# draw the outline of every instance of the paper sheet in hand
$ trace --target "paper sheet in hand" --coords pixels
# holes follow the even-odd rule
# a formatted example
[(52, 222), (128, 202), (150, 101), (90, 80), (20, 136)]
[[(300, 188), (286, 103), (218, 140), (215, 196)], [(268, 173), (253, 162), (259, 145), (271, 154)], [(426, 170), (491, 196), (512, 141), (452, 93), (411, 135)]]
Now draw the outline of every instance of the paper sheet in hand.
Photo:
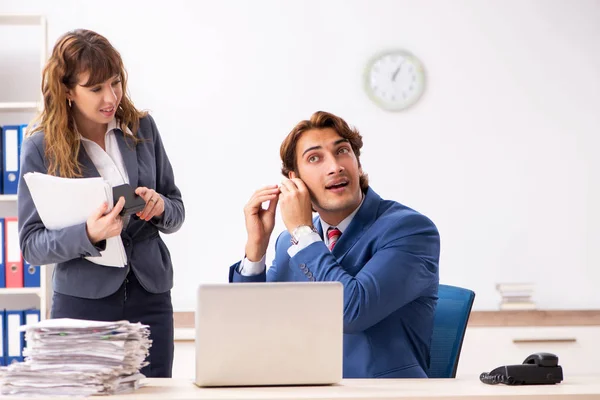
[[(113, 208), (112, 187), (101, 178), (80, 178), (74, 179), (57, 177), (40, 173), (25, 173), (24, 178), (32, 197), (39, 215), (46, 228), (50, 230), (55, 230), (79, 224), (85, 222), (88, 218), (103, 202), (107, 202), (109, 211)], [(90, 261), (100, 265), (116, 267), (124, 267), (127, 263), (126, 253), (120, 235), (107, 239), (106, 250), (102, 251), (100, 257), (84, 257)]]

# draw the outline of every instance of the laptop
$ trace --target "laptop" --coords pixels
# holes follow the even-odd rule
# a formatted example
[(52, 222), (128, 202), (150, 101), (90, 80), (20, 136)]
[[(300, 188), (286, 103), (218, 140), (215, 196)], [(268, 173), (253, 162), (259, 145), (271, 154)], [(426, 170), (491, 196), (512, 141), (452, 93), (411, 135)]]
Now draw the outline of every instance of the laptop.
[(196, 325), (196, 368), (195, 383), (199, 386), (324, 385), (338, 383), (342, 378), (343, 344), (343, 285), (339, 282), (282, 282), (278, 283), (254, 283), (200, 284), (197, 293)]

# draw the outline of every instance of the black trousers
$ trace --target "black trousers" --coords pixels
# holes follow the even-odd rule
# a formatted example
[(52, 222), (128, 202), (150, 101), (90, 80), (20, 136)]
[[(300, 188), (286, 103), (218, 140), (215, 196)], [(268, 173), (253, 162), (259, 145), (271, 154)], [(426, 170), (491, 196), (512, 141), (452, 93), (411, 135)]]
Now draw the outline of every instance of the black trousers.
[(51, 312), (51, 318), (71, 318), (88, 320), (109, 321), (127, 320), (131, 322), (140, 322), (149, 326), (152, 343), (147, 360), (150, 364), (142, 369), (141, 373), (148, 377), (172, 377), (172, 369), (174, 349), (174, 337), (173, 310), (170, 291), (158, 294), (147, 292), (141, 285), (131, 270), (125, 282), (114, 294), (100, 299), (89, 299), (54, 293)]

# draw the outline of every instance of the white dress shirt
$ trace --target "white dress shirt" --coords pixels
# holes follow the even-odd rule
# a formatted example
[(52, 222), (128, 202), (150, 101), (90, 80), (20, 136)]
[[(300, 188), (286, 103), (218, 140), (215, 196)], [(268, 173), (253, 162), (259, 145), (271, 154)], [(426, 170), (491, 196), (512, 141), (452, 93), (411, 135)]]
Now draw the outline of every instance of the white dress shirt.
[(117, 127), (117, 122), (115, 118), (108, 124), (105, 136), (105, 151), (96, 143), (80, 135), (81, 141), (88, 155), (98, 171), (101, 177), (113, 187), (130, 182), (118, 144), (114, 131)]
[[(298, 239), (298, 243), (289, 247), (287, 251), (289, 256), (291, 257), (295, 256), (298, 252), (307, 247), (311, 244), (318, 241), (324, 241), (325, 245), (329, 248), (329, 238), (327, 234), (330, 225), (321, 219), (321, 224), (324, 235), (323, 240), (318, 233), (314, 232), (302, 236)], [(266, 268), (265, 256), (260, 260), (254, 263), (246, 258), (242, 260), (239, 270), (243, 276), (251, 276), (261, 274)], [(364, 200), (364, 196), (363, 194), (361, 202), (357, 208), (353, 212), (337, 225), (337, 227), (340, 231), (343, 234), (362, 205)]]
[[(84, 137), (80, 133), (80, 138), (85, 150), (102, 178), (109, 183), (112, 188), (124, 184), (129, 184), (129, 179), (114, 131), (118, 126), (116, 119), (114, 118), (108, 125), (105, 135), (105, 150), (95, 142)], [(123, 218), (123, 230), (126, 228), (130, 220), (130, 216), (128, 215)], [(131, 130), (127, 129), (126, 133), (131, 134)]]

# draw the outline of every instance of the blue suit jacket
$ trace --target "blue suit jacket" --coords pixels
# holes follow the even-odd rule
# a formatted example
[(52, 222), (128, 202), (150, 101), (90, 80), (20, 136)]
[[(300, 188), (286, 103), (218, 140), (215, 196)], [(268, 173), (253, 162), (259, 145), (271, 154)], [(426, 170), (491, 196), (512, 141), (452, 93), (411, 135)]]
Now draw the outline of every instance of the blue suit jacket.
[[(428, 218), (409, 208), (396, 202), (382, 199), (369, 187), (361, 207), (331, 253), (322, 241), (313, 243), (290, 258), (286, 250), (291, 245), (289, 232), (283, 232), (277, 240), (274, 264), (265, 272), (259, 275), (246, 277), (238, 273), (239, 263), (230, 267), (230, 282), (335, 281), (343, 282), (344, 289), (344, 378), (394, 378), (425, 377), (429, 362), (430, 346), (439, 281), (438, 268), (440, 246), (439, 235), (435, 226)], [(315, 226), (323, 236), (320, 218), (315, 218)]]

